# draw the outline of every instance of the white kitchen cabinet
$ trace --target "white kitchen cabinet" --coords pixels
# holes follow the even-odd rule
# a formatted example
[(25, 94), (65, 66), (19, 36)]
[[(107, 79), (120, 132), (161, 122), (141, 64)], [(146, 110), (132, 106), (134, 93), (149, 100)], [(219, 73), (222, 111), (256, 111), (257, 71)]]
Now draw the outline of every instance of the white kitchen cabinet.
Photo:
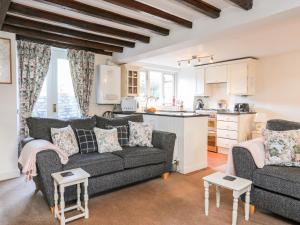
[(221, 153), (227, 153), (228, 151), (232, 146), (244, 141), (248, 140), (251, 136), (251, 132), (255, 114), (254, 114), (248, 113), (250, 114), (236, 114), (232, 115), (228, 114), (218, 114), (217, 117), (217, 141), (218, 151)]
[(120, 104), (121, 96), (121, 72), (120, 67), (116, 66), (104, 65), (99, 65), (97, 68), (96, 82), (96, 86), (97, 94), (96, 93), (97, 104)]
[(206, 83), (205, 74), (205, 70), (206, 69), (198, 67), (200, 68), (196, 68), (195, 79), (196, 77), (196, 85), (195, 96), (202, 96), (207, 97), (211, 95), (211, 87), (210, 85)]
[(139, 88), (140, 90), (139, 83), (139, 67), (128, 65), (123, 65), (121, 68), (121, 74), (122, 80), (121, 91), (122, 97), (126, 97), (130, 96), (131, 97), (135, 97), (139, 95)]
[(255, 93), (255, 84), (256, 60), (252, 59), (246, 59), (248, 60), (237, 61), (228, 65), (228, 94), (233, 95), (254, 95)]
[(214, 66), (209, 66), (205, 67), (205, 76), (206, 82), (207, 84), (220, 83), (226, 83), (227, 81), (227, 65), (212, 65)]

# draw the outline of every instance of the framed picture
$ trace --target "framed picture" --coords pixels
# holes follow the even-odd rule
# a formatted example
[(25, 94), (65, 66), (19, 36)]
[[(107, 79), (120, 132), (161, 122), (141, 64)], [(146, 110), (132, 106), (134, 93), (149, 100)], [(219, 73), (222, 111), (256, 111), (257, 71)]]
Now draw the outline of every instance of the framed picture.
[(0, 84), (12, 84), (12, 80), (11, 61), (11, 40), (9, 39), (4, 38), (0, 38)]

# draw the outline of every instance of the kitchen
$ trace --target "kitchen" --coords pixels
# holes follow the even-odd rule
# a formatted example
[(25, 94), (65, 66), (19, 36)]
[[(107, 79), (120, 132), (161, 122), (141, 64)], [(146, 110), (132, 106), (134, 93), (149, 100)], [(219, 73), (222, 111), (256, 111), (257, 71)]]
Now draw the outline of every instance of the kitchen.
[[(180, 68), (176, 71), (159, 68), (147, 67), (139, 65), (124, 65), (120, 67), (103, 65), (99, 66), (97, 80), (97, 104), (114, 104), (114, 109), (104, 114), (112, 117), (124, 116), (134, 113), (143, 113), (145, 121), (153, 124), (156, 129), (173, 132), (177, 134), (174, 157), (174, 168), (184, 174), (196, 171), (207, 167), (207, 151), (222, 154), (227, 154), (232, 145), (251, 138), (255, 113), (254, 106), (247, 103), (232, 102), (232, 98), (243, 100), (249, 96), (255, 94), (255, 75), (257, 59), (251, 57), (241, 59), (218, 62), (210, 62)], [(106, 85), (112, 83), (116, 85)]]

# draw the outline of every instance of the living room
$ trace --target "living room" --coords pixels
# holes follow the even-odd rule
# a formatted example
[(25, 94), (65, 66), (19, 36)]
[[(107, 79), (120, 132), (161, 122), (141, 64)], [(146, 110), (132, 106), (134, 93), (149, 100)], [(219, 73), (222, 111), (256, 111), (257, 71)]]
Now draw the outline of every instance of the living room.
[(260, 224), (300, 224), (300, 91), (299, 87), (300, 71), (300, 2), (296, 0), (174, 0), (161, 1), (140, 0), (1, 0), (0, 5), (0, 99), (2, 105), (0, 113), (0, 224), (101, 224), (105, 225)]

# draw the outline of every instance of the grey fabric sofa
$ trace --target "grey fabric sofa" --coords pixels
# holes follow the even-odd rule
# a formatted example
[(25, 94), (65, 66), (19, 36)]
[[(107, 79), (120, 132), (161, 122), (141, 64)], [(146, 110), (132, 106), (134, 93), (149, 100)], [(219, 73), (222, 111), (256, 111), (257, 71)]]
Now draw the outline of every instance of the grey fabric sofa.
[[(274, 213), (298, 222), (300, 222), (300, 168), (296, 167), (265, 166), (260, 169), (257, 168), (251, 154), (247, 149), (239, 147), (233, 147), (233, 158), (236, 175), (253, 181), (253, 184), (251, 194), (251, 203), (259, 208), (270, 211)], [(270, 120), (267, 124), (267, 129), (280, 131), (300, 129), (300, 123), (298, 123), (282, 120)]]
[[(53, 194), (54, 194), (53, 181), (50, 175), (55, 172), (76, 168), (81, 168), (91, 174), (89, 181), (88, 191), (90, 196), (119, 187), (138, 182), (159, 176), (166, 172), (170, 172), (172, 167), (173, 152), (176, 136), (176, 134), (158, 131), (154, 131), (152, 141), (154, 148), (140, 147), (124, 147), (122, 151), (118, 151), (113, 153), (101, 153), (76, 154), (69, 157), (69, 161), (66, 165), (62, 165), (56, 152), (51, 150), (43, 151), (37, 154), (37, 168), (38, 176), (33, 178), (39, 190), (41, 190), (46, 200), (50, 207), (54, 206)], [(53, 127), (59, 128), (64, 127), (70, 124), (74, 130), (76, 128), (92, 129), (96, 127), (104, 128), (108, 125), (120, 125), (127, 124), (129, 121), (140, 122), (144, 121), (142, 115), (133, 115), (128, 117), (113, 119), (108, 119), (96, 116), (89, 118), (65, 121), (53, 119), (28, 118), (27, 121), (31, 138), (24, 141), (23, 145), (27, 142), (33, 139), (42, 139), (51, 141), (50, 128)], [(65, 201), (71, 201), (76, 199), (76, 191), (75, 187), (68, 187), (65, 192)]]

